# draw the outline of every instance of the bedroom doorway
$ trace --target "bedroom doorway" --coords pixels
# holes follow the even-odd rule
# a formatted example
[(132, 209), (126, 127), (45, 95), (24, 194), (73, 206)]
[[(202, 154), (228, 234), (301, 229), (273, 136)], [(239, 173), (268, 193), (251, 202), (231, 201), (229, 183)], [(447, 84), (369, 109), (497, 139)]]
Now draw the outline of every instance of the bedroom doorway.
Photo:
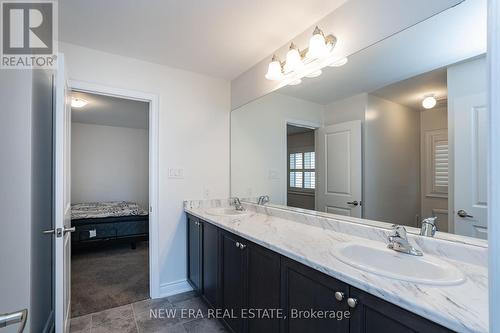
[(71, 111), (71, 215), (72, 225), (75, 229), (71, 236), (71, 317), (77, 317), (158, 296), (158, 278), (156, 216), (157, 184), (157, 97), (150, 95), (70, 81)]

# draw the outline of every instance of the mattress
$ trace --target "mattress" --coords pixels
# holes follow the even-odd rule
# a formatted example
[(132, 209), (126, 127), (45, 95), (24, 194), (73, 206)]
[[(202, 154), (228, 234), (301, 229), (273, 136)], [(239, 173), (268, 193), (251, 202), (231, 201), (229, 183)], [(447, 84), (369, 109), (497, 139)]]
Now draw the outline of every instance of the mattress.
[(138, 216), (147, 216), (149, 211), (142, 209), (136, 202), (122, 201), (111, 201), (107, 202), (100, 202), (78, 203), (71, 205), (71, 220), (90, 219), (103, 219), (113, 217)]

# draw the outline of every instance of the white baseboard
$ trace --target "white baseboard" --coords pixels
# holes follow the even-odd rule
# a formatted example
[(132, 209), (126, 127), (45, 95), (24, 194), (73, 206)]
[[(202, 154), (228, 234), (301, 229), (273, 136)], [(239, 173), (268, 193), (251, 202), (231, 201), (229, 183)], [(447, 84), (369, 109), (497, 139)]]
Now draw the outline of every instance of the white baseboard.
[(188, 283), (186, 279), (182, 280), (180, 280), (162, 284), (160, 286), (160, 291), (159, 296), (160, 298), (169, 296), (189, 291), (193, 290), (192, 289), (191, 285)]

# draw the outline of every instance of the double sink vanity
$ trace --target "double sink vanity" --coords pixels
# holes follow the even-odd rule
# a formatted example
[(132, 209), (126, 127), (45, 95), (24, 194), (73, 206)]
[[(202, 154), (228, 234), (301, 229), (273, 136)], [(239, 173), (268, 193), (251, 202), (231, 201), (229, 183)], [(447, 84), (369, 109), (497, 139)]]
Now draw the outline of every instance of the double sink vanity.
[[(408, 234), (401, 228), (390, 230), (371, 225), (343, 221), (327, 214), (316, 214), (312, 211), (284, 209), (275, 205), (261, 205), (249, 202), (233, 205), (230, 200), (213, 200), (209, 201), (186, 201), (188, 237), (188, 280), (211, 308), (222, 310), (220, 318), (232, 332), (487, 332), (487, 249), (480, 246)], [(410, 248), (391, 249), (396, 244)], [(413, 254), (405, 253), (408, 249), (417, 251)]]

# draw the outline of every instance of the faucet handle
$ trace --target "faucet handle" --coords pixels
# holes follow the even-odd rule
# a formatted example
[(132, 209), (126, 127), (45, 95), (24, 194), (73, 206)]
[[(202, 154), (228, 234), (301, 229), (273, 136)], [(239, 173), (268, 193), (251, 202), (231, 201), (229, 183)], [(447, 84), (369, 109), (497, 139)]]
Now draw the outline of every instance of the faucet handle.
[(407, 239), (407, 232), (405, 227), (400, 225), (393, 225), (393, 233), (389, 236), (395, 237), (399, 237), (405, 239)]

